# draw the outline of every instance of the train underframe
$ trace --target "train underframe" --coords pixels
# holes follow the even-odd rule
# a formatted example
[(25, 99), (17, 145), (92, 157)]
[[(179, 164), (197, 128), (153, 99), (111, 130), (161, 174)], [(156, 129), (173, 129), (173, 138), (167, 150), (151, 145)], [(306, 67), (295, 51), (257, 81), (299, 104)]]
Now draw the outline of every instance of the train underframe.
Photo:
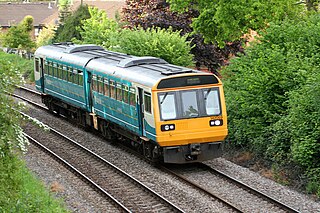
[(112, 142), (120, 142), (125, 145), (130, 147), (137, 151), (145, 157), (153, 162), (163, 162), (163, 151), (162, 147), (158, 146), (155, 142), (144, 139), (129, 131), (122, 128), (121, 126), (111, 122), (109, 122), (102, 118), (86, 111), (82, 109), (66, 103), (56, 98), (49, 95), (42, 95), (42, 101), (48, 108), (52, 112), (58, 115), (61, 115), (65, 117), (86, 129), (94, 129), (100, 132), (103, 137)]

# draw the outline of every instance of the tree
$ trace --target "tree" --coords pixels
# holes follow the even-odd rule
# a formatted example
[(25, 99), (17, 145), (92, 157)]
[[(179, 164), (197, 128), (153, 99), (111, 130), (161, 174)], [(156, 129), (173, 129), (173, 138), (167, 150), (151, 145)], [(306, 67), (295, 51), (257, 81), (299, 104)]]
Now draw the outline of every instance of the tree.
[(188, 34), (187, 40), (191, 42), (192, 47), (191, 52), (194, 56), (194, 58), (197, 68), (204, 66), (208, 68), (212, 72), (216, 72), (219, 67), (225, 63), (231, 54), (234, 54), (242, 49), (239, 42), (230, 43), (223, 48), (222, 49), (211, 43), (205, 43), (203, 37), (199, 34), (193, 33), (193, 28), (191, 27), (192, 19), (199, 17), (199, 12), (194, 8), (190, 8), (186, 11), (182, 13), (171, 11), (168, 3), (164, 0), (157, 0), (141, 1), (127, 0), (126, 5), (123, 10), (123, 16), (122, 20), (127, 23), (126, 27), (132, 28), (141, 26), (145, 29), (155, 27), (159, 27), (165, 29), (171, 28), (175, 31), (180, 31), (182, 35)]
[(55, 35), (55, 29), (53, 25), (49, 25), (45, 27), (40, 31), (40, 32), (37, 38), (36, 42), (36, 46), (39, 47), (45, 45), (51, 44)]
[(33, 28), (33, 19), (31, 16), (27, 16), (16, 26), (12, 26), (6, 33), (1, 36), (2, 38), (2, 45), (6, 47), (15, 48), (19, 48), (28, 50), (34, 47), (35, 45), (31, 38), (30, 33)]
[(63, 42), (70, 41), (73, 39), (82, 40), (81, 35), (79, 31), (82, 27), (81, 21), (90, 18), (90, 14), (87, 5), (82, 5), (71, 15), (70, 15), (64, 19), (64, 23), (61, 23), (58, 27), (55, 33), (55, 35), (53, 39), (53, 42)]
[(227, 1), (223, 0), (188, 0), (184, 1), (178, 0), (167, 0), (171, 4), (171, 8), (176, 11), (188, 11), (190, 7), (195, 8), (199, 11), (200, 15), (193, 19), (192, 26), (197, 33), (201, 33), (207, 42), (217, 42), (222, 48), (228, 42), (232, 42), (238, 40), (251, 29), (252, 30), (259, 30), (264, 29), (268, 26), (270, 22), (275, 22), (284, 20), (284, 18), (296, 18), (303, 9), (303, 7), (296, 3), (296, 0), (231, 0)]
[(76, 39), (78, 38), (73, 39), (74, 42), (79, 43), (90, 43), (99, 45), (103, 45), (104, 47), (108, 48), (112, 45), (110, 39), (115, 36), (113, 36), (113, 34), (118, 33), (119, 27), (116, 21), (109, 19), (104, 11), (100, 10), (97, 8), (89, 7), (88, 9), (90, 18), (81, 20), (81, 27), (77, 26), (77, 30), (81, 36), (81, 39)]
[(320, 45), (317, 38), (320, 38), (319, 13), (311, 16), (307, 16), (299, 20), (286, 20), (280, 24), (271, 23), (268, 29), (264, 32), (256, 43), (251, 45), (245, 52), (246, 54), (231, 60), (231, 64), (223, 69), (224, 83), (228, 113), (228, 125), (229, 131), (228, 142), (237, 146), (242, 146), (254, 152), (259, 158), (263, 158), (276, 165), (284, 167), (291, 165), (301, 169), (310, 179), (312, 184), (317, 183), (313, 188), (320, 196), (320, 163), (319, 159), (320, 151), (319, 117), (320, 112), (319, 101), (320, 87), (319, 83), (320, 77), (319, 59), (320, 55)]

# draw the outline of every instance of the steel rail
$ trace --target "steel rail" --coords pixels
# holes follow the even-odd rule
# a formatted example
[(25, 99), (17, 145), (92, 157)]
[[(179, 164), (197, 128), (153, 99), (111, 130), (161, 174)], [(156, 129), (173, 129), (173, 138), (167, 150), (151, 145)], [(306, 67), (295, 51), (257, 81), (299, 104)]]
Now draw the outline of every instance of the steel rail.
[(257, 196), (262, 198), (263, 199), (267, 200), (275, 205), (281, 209), (287, 212), (294, 213), (299, 213), (299, 211), (291, 207), (272, 197), (248, 185), (238, 180), (223, 172), (211, 167), (210, 166), (203, 163), (198, 163), (199, 167), (207, 170), (212, 173), (218, 174), (220, 176), (224, 178), (228, 181), (235, 184), (244, 189)]
[(25, 133), (23, 133), (28, 139), (30, 141), (38, 147), (48, 153), (61, 163), (69, 170), (71, 171), (84, 180), (91, 185), (91, 187), (98, 191), (107, 197), (115, 204), (122, 210), (120, 211), (128, 212), (132, 212), (126, 207), (119, 201), (106, 191), (97, 184), (92, 180), (80, 171), (74, 167), (66, 161), (51, 150), (47, 147), (42, 144), (35, 139), (33, 138), (29, 135)]
[(234, 205), (228, 201), (218, 196), (207, 190), (201, 186), (192, 181), (191, 181), (179, 174), (173, 171), (162, 165), (158, 165), (159, 168), (164, 171), (177, 177), (183, 181), (190, 185), (196, 189), (199, 190), (204, 193), (224, 204), (226, 206), (236, 212), (243, 213), (243, 211), (238, 207)]

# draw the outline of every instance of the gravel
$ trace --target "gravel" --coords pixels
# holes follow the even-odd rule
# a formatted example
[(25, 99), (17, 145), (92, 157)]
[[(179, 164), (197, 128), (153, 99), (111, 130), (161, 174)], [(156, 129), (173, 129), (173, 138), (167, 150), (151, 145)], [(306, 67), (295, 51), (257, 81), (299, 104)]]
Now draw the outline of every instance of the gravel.
[[(38, 118), (38, 119), (62, 132), (100, 155), (117, 166), (130, 174), (187, 212), (231, 212), (222, 204), (190, 187), (169, 174), (163, 172), (133, 155), (116, 146), (109, 143), (91, 133), (86, 132), (82, 129), (74, 126), (60, 118), (30, 106), (28, 114)], [(96, 195), (90, 193), (90, 188), (81, 182), (75, 184), (77, 178), (71, 173), (67, 171), (53, 160), (45, 154), (36, 153), (31, 146), (26, 158), (29, 168), (43, 180), (45, 184), (49, 187), (56, 182), (63, 187), (63, 192), (57, 192), (57, 196), (64, 198), (69, 209), (76, 212), (101, 212), (103, 208), (103, 200), (95, 198)], [(262, 191), (303, 212), (320, 212), (320, 203), (315, 201), (304, 195), (279, 184), (245, 168), (232, 163), (222, 158), (219, 158), (206, 162), (207, 164), (224, 172)], [(258, 205), (254, 205), (256, 201), (249, 201), (250, 205), (242, 207), (250, 212), (274, 212), (270, 210), (262, 211)], [(233, 192), (231, 190), (224, 192), (227, 196), (232, 196)], [(204, 183), (208, 180), (203, 180)], [(46, 134), (45, 132), (39, 134)]]

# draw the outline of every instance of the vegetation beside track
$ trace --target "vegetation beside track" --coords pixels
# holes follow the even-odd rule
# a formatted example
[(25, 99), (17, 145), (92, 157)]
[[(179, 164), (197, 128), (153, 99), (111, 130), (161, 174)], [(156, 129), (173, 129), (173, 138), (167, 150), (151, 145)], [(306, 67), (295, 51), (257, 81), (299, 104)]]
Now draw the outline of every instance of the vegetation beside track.
[[(320, 91), (320, 70), (319, 66), (320, 54), (320, 45), (318, 39), (320, 35), (319, 14), (314, 14), (297, 20), (287, 20), (280, 24), (271, 23), (269, 28), (258, 37), (257, 42), (246, 49), (245, 54), (233, 59), (229, 65), (223, 71), (228, 113), (229, 131), (228, 143), (232, 146), (241, 147), (251, 151), (259, 159), (263, 159), (273, 168), (275, 172), (285, 170), (287, 175), (291, 175), (295, 179), (305, 180), (305, 186), (308, 192), (320, 195), (320, 127), (320, 107), (319, 103)], [(290, 183), (290, 177), (286, 180)]]
[(5, 91), (10, 92), (14, 91), (12, 85), (23, 84), (22, 71), (26, 72), (30, 74), (33, 66), (32, 61), (24, 59), (18, 56), (7, 54), (0, 52), (0, 131), (0, 212), (67, 212), (61, 202), (56, 200), (45, 188), (42, 183), (38, 180), (29, 172), (21, 159), (20, 159), (27, 150), (28, 142), (22, 133), (22, 130), (19, 125), (22, 117), (11, 107), (19, 108), (19, 106), (14, 105), (12, 99), (5, 94)]

